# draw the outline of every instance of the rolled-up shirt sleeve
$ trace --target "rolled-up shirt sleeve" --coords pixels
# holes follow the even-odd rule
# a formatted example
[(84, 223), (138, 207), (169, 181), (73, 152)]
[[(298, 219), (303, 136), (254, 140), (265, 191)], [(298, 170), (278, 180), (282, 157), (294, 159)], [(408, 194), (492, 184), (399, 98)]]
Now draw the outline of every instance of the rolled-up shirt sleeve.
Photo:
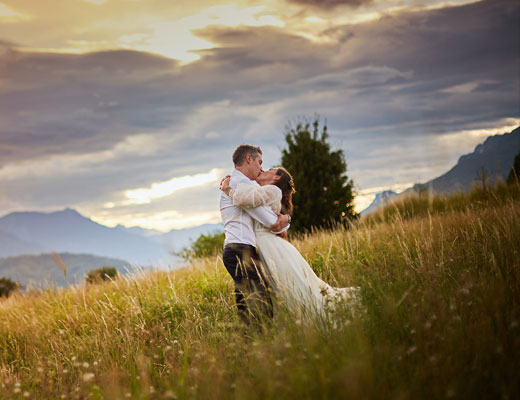
[[(268, 228), (274, 225), (278, 220), (278, 215), (274, 213), (270, 207), (266, 206), (258, 206), (260, 207), (245, 209), (247, 208), (243, 208), (244, 211), (248, 213), (251, 217), (259, 222)], [(287, 226), (279, 231), (273, 233), (279, 234), (288, 230), (291, 224), (288, 224)]]
[(268, 228), (274, 225), (278, 221), (278, 217), (269, 206), (261, 206), (253, 208), (243, 208), (244, 211), (248, 213), (251, 217), (259, 222)]
[[(268, 228), (274, 225), (278, 220), (278, 216), (272, 209), (272, 208), (266, 205), (256, 207), (252, 208), (241, 207), (242, 210), (251, 216), (252, 218)], [(252, 185), (256, 185), (246, 178), (240, 181), (233, 186), (236, 188), (241, 184)], [(288, 230), (290, 225), (288, 225), (280, 231), (274, 233), (278, 234)], [(246, 192), (247, 192), (247, 188), (244, 188)]]

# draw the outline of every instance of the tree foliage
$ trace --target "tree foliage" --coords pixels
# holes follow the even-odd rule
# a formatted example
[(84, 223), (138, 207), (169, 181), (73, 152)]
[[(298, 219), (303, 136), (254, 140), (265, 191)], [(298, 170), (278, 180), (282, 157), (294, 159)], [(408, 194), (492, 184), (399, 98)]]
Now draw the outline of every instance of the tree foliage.
[(14, 281), (9, 278), (2, 277), (1, 279), (0, 277), (0, 297), (9, 297), (9, 295), (15, 292), (20, 289), (20, 284)]
[(507, 177), (507, 183), (510, 184), (517, 183), (520, 179), (520, 153), (518, 153), (515, 157), (513, 166)]
[(119, 273), (115, 267), (111, 266), (106, 266), (94, 269), (87, 274), (86, 279), (87, 283), (93, 284), (97, 283), (101, 283), (103, 281), (112, 280), (116, 279)]
[(333, 151), (327, 141), (328, 137), (326, 122), (320, 130), (320, 118), (315, 118), (311, 125), (308, 121), (297, 123), (295, 127), (286, 129), (285, 138), (288, 147), (282, 151), (282, 166), (292, 174), (296, 190), (293, 197), (294, 215), (291, 225), (291, 231), (302, 232), (308, 231), (312, 228), (330, 228), (339, 223), (344, 223), (358, 216), (353, 207), (353, 183), (346, 175), (347, 166), (342, 149)]
[(185, 248), (178, 254), (186, 260), (191, 259), (205, 257), (214, 255), (222, 250), (224, 244), (225, 234), (218, 232), (213, 234), (201, 234), (197, 240), (191, 244), (190, 248)]

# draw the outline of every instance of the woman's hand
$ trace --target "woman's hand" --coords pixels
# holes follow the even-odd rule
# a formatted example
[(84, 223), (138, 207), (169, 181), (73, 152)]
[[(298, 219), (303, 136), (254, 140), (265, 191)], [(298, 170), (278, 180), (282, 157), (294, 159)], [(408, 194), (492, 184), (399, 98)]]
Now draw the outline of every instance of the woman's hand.
[(230, 176), (231, 175), (227, 175), (227, 176), (223, 178), (220, 184), (220, 190), (221, 190), (228, 195), (231, 189), (229, 186)]

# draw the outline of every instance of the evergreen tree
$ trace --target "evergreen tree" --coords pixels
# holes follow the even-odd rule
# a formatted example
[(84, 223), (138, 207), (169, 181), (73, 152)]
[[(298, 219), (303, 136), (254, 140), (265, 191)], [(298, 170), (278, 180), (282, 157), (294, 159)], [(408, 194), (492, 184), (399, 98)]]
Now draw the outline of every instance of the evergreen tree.
[(330, 228), (339, 223), (344, 223), (358, 216), (355, 212), (353, 206), (353, 181), (349, 180), (346, 174), (347, 165), (342, 150), (332, 151), (327, 141), (328, 136), (326, 122), (320, 132), (320, 121), (317, 117), (312, 124), (307, 122), (299, 123), (293, 128), (288, 127), (284, 136), (288, 147), (282, 151), (282, 166), (292, 174), (296, 190), (293, 199), (294, 210), (291, 225), (291, 231), (298, 232), (310, 231), (311, 228)]

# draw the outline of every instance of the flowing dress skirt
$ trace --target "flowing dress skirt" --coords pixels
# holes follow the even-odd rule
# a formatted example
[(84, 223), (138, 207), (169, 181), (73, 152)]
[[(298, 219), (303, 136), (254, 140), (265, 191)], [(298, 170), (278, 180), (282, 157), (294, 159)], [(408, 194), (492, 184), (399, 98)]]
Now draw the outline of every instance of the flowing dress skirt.
[(279, 301), (292, 312), (305, 318), (311, 318), (316, 315), (325, 319), (337, 302), (343, 300), (356, 301), (360, 289), (355, 287), (339, 288), (333, 288), (317, 276), (300, 252), (289, 242), (264, 229), (258, 229), (256, 232), (257, 248), (278, 301)]

